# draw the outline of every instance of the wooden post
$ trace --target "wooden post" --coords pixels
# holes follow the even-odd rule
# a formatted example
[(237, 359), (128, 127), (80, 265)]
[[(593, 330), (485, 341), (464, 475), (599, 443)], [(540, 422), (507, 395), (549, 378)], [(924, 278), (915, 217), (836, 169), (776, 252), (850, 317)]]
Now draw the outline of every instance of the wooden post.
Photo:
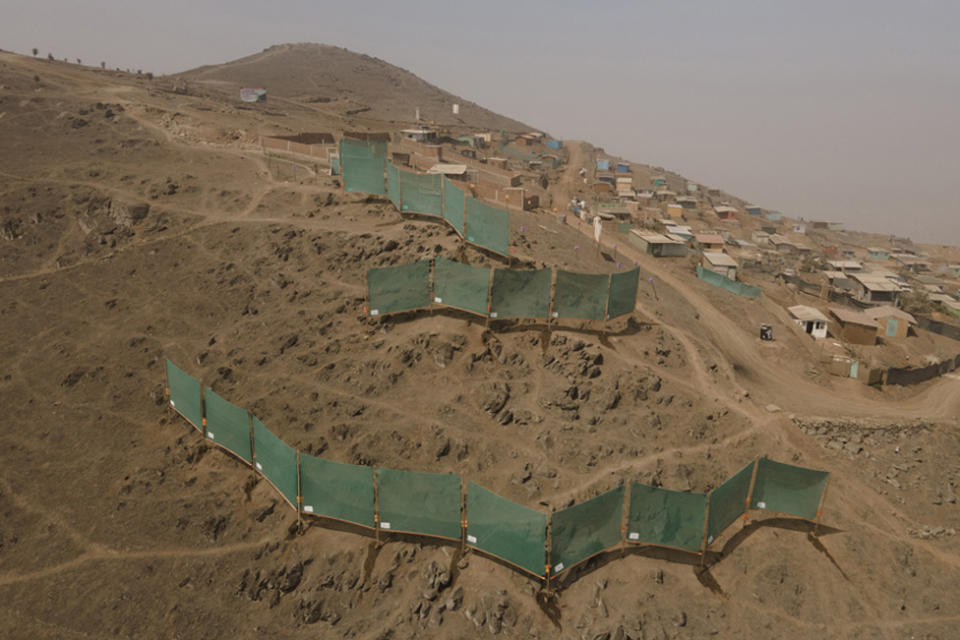
[(551, 268), (551, 274), (550, 297), (548, 308), (547, 321), (548, 327), (552, 326), (554, 317), (554, 306), (556, 282), (556, 272)]
[(367, 302), (364, 306), (365, 317), (370, 317), (372, 310), (370, 306), (370, 293), (369, 286), (368, 275), (366, 271), (364, 271), (364, 285), (366, 293), (366, 298)]
[(165, 361), (164, 363), (165, 395), (167, 402), (167, 407), (170, 408), (170, 395), (171, 397), (170, 388), (169, 377), (168, 373), (168, 369)]
[(249, 439), (251, 451), (251, 465), (255, 467), (255, 458), (254, 437), (253, 432), (252, 413), (248, 411), (248, 417)]
[(624, 492), (624, 500), (623, 513), (621, 521), (621, 547), (622, 555), (625, 555), (627, 544), (627, 527), (629, 523), (629, 510), (631, 490), (631, 483), (627, 483)]
[(494, 268), (492, 265), (490, 268), (490, 272), (488, 288), (487, 305), (487, 312), (485, 320), (485, 328), (489, 328), (491, 308), (492, 298), (492, 290), (494, 275)]
[(700, 556), (701, 556), (700, 561), (701, 568), (705, 566), (705, 557), (708, 544), (707, 540), (708, 536), (708, 528), (710, 507), (712, 491), (707, 495), (707, 500), (703, 526), (702, 541)]
[(374, 491), (374, 522), (376, 546), (378, 550), (382, 545), (380, 538), (380, 525), (379, 502), (378, 482), (377, 479), (376, 466), (372, 467), (374, 481), (373, 485)]
[(606, 299), (603, 314), (603, 328), (601, 332), (601, 338), (605, 335), (607, 327), (607, 323), (609, 319), (609, 309), (610, 295), (612, 288), (612, 274), (608, 274), (608, 285)]
[(403, 184), (402, 175), (400, 169), (398, 168), (397, 182), (398, 200), (397, 207), (400, 214), (403, 210)]
[(748, 490), (748, 494), (745, 502), (744, 525), (749, 524), (749, 512), (751, 507), (753, 491), (754, 490), (759, 463), (760, 458), (757, 458), (754, 462), (754, 467), (752, 471), (751, 478)]
[(346, 192), (345, 179), (345, 167), (342, 141), (343, 137), (342, 136), (338, 146), (339, 160), (340, 178), (341, 186), (341, 191), (345, 193)]
[(465, 244), (466, 240), (466, 221), (467, 217), (466, 213), (467, 203), (467, 193), (464, 189), (463, 196), (463, 230), (461, 235), (461, 239)]
[(814, 529), (814, 536), (819, 536), (819, 530), (821, 521), (822, 511), (830, 481), (830, 477), (828, 474), (825, 484), (817, 510)]
[(552, 512), (547, 519), (546, 532), (545, 559), (545, 588), (548, 595), (550, 592), (551, 566), (550, 561), (552, 546), (552, 532), (551, 530)]
[[(467, 193), (465, 189), (464, 194), (463, 234), (464, 243), (467, 243), (468, 232), (467, 219), (468, 221), (467, 208), (468, 201), (467, 198)], [(474, 185), (470, 184), (471, 194), (473, 191)]]
[(298, 534), (302, 529), (302, 493), (300, 451), (296, 451), (297, 478), (297, 520)]
[(205, 388), (201, 380), (201, 412), (202, 416), (201, 423), (201, 428), (200, 428), (203, 438), (207, 440), (207, 433), (206, 426), (207, 424), (206, 413)]
[(461, 476), (460, 480), (461, 484), (461, 554), (466, 551), (466, 541), (468, 521), (467, 510), (467, 497), (463, 485), (463, 480)]

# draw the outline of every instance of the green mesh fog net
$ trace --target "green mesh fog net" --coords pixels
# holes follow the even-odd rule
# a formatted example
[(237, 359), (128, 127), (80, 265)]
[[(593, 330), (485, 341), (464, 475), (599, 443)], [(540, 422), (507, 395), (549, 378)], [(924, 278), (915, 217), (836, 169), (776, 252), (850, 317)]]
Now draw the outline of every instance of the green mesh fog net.
[(550, 556), (551, 574), (555, 575), (576, 564), (596, 554), (614, 546), (620, 542), (623, 511), (624, 487), (620, 486), (595, 498), (556, 512), (551, 515), (551, 551)]
[(584, 274), (558, 270), (554, 290), (553, 317), (591, 320), (603, 320), (604, 316), (610, 280), (610, 276), (606, 274)]
[(495, 269), (491, 291), (491, 318), (537, 318), (544, 319), (548, 317), (550, 304), (552, 275), (550, 269), (528, 270)]
[(451, 181), (445, 177), (443, 178), (444, 192), (444, 201), (443, 216), (456, 230), (462, 237), (464, 233), (464, 224), (466, 193)]
[(485, 316), (487, 315), (487, 307), (490, 284), (491, 271), (489, 267), (474, 266), (468, 265), (438, 257), (434, 261), (434, 302)]
[(707, 538), (708, 545), (737, 519), (745, 513), (753, 469), (755, 462), (751, 462), (710, 493)]
[(431, 304), (430, 291), (430, 260), (424, 260), (401, 266), (369, 269), (367, 273), (367, 283), (369, 295), (369, 315), (375, 316), (427, 307)]
[(385, 146), (381, 144), (361, 142), (343, 138), (340, 143), (340, 169), (345, 190), (349, 192), (356, 192), (382, 195), (386, 194), (385, 176), (386, 166)]
[(632, 482), (630, 492), (630, 503), (627, 527), (627, 538), (629, 542), (643, 543), (697, 552), (701, 550), (706, 512), (707, 494), (680, 492)]
[(378, 510), (381, 530), (386, 530), (427, 535), (460, 540), (461, 534), (461, 483), (460, 476), (453, 474), (423, 473), (377, 468), (376, 473), (378, 492)]
[(396, 166), (389, 162), (386, 163), (387, 169), (387, 194), (394, 206), (400, 209), (399, 180), (399, 171)]
[(399, 196), (402, 204), (401, 211), (436, 216), (443, 216), (442, 200), (441, 183), (443, 176), (439, 174), (419, 174), (398, 169), (399, 177)]
[(202, 391), (200, 382), (180, 369), (168, 359), (166, 363), (166, 371), (170, 394), (170, 405), (197, 429), (202, 429), (203, 408), (202, 403)]
[(255, 467), (265, 476), (291, 505), (297, 507), (298, 470), (297, 461), (297, 452), (265, 427), (261, 421), (253, 416), (254, 452)]
[(372, 467), (335, 462), (301, 453), (300, 463), (302, 506), (304, 512), (350, 522), (372, 528), (374, 524), (374, 480)]
[(483, 203), (471, 197), (467, 197), (466, 204), (466, 221), (465, 236), (467, 241), (504, 256), (509, 256), (510, 232), (510, 214), (505, 210), (499, 209)]
[(545, 573), (546, 515), (537, 511), (511, 501), (471, 482), (468, 486), (467, 507), (467, 544), (502, 559), (541, 578)]
[(343, 137), (339, 144), (339, 148), (341, 157), (366, 159), (375, 158), (386, 158), (387, 144), (385, 141), (361, 140)]
[(755, 509), (765, 509), (812, 519), (816, 517), (821, 498), (827, 482), (828, 473), (773, 461), (762, 457), (758, 462), (757, 473), (751, 500), (751, 507)]
[(607, 312), (607, 318), (613, 318), (632, 313), (634, 310), (639, 280), (639, 269), (635, 268), (629, 271), (611, 274), (609, 297)]
[(204, 395), (207, 423), (205, 436), (224, 447), (249, 463), (253, 462), (250, 439), (250, 429), (248, 412), (223, 399), (210, 388), (205, 388)]

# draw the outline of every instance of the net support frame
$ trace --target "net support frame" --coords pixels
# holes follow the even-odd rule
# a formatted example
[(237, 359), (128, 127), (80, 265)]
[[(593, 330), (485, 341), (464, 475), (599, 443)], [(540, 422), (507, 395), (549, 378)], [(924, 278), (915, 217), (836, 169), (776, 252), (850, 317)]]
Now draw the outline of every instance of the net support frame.
[(297, 504), (296, 508), (297, 512), (297, 523), (298, 531), (302, 531), (302, 514), (303, 510), (302, 505), (303, 501), (302, 496), (302, 491), (301, 470), (300, 461), (301, 451), (296, 450), (297, 482)]
[(708, 544), (707, 541), (711, 498), (712, 494), (712, 491), (706, 494), (706, 503), (702, 533), (702, 540), (700, 554), (700, 566), (704, 568), (705, 564), (706, 552)]
[(551, 571), (552, 567), (550, 561), (552, 549), (552, 517), (554, 512), (551, 512), (548, 517), (546, 523), (545, 564), (545, 589), (548, 594), (551, 593)]
[(374, 520), (375, 540), (376, 548), (380, 549), (382, 545), (380, 534), (380, 528), (379, 493), (377, 467), (375, 466), (371, 466), (373, 477), (374, 503)]
[(759, 458), (755, 458), (753, 467), (745, 505), (744, 516), (744, 526), (750, 523), (750, 512), (753, 493), (755, 486), (757, 474), (759, 467)]
[(825, 481), (824, 486), (817, 509), (814, 527), (814, 536), (818, 537), (821, 534), (819, 533), (823, 506), (825, 502), (826, 495), (830, 485), (831, 474), (827, 476)]

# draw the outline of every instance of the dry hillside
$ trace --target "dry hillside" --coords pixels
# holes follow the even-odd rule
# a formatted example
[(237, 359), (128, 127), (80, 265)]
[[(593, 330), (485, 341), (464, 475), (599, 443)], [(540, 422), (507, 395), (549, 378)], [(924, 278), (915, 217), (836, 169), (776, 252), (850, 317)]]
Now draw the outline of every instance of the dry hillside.
[[(156, 80), (0, 53), (0, 406), (0, 628), (5, 638), (550, 638), (608, 640), (669, 638), (948, 639), (957, 637), (960, 615), (958, 379), (949, 376), (894, 393), (822, 375), (800, 338), (762, 303), (733, 297), (692, 277), (688, 264), (670, 266), (609, 246), (597, 251), (578, 227), (543, 211), (513, 215), (514, 266), (548, 266), (603, 273), (636, 259), (643, 273), (637, 311), (600, 334), (590, 326), (497, 324), (440, 311), (371, 320), (364, 315), (365, 269), (437, 255), (477, 264), (505, 264), (459, 241), (452, 231), (434, 221), (401, 217), (387, 200), (344, 193), (331, 176), (293, 171), (255, 145), (257, 130), (330, 130), (347, 122), (297, 100), (250, 111), (215, 92), (175, 93)], [(737, 524), (711, 547), (705, 570), (694, 556), (648, 548), (617, 549), (564, 574), (550, 595), (534, 580), (477, 553), (461, 554), (456, 545), (392, 536), (379, 548), (370, 533), (312, 520), (298, 532), (295, 514), (257, 474), (207, 442), (168, 408), (164, 394), (163, 358), (169, 357), (230, 401), (250, 409), (290, 445), (334, 460), (422, 471), (454, 472), (528, 506), (549, 512), (634, 479), (678, 490), (709, 491), (756, 455), (827, 470), (832, 473), (820, 537), (807, 521), (757, 514), (752, 524)], [(386, 118), (399, 118), (408, 107), (368, 91), (379, 82), (361, 69), (314, 84), (303, 77), (285, 80), (290, 98), (352, 96)], [(574, 145), (561, 188), (571, 189), (591, 149)], [(265, 80), (207, 67), (190, 78), (266, 84)], [(760, 344), (755, 329), (761, 321), (773, 324), (779, 340)], [(494, 116), (461, 112), (469, 125), (494, 126)], [(446, 96), (430, 91), (403, 98), (423, 105), (431, 94), (439, 110)], [(253, 65), (292, 50), (288, 46), (246, 59)]]
[[(221, 91), (232, 99), (237, 95), (241, 86), (261, 86), (267, 88), (269, 96), (281, 97), (316, 106), (323, 110), (347, 116), (355, 115), (384, 121), (413, 122), (418, 106), (422, 120), (443, 124), (512, 131), (529, 131), (530, 127), (515, 120), (502, 116), (432, 85), (410, 72), (373, 57), (352, 52), (344, 48), (318, 44), (285, 44), (270, 47), (259, 53), (219, 65), (205, 66), (178, 74), (176, 78)], [(452, 113), (453, 104), (460, 104), (459, 116)]]

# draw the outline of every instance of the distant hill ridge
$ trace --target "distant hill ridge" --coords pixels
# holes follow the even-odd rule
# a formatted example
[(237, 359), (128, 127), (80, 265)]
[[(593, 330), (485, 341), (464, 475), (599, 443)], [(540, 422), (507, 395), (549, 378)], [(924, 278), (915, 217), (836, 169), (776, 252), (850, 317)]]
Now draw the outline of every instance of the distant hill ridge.
[[(528, 125), (498, 114), (428, 83), (414, 74), (377, 58), (329, 45), (308, 43), (274, 45), (258, 53), (219, 65), (207, 65), (175, 75), (188, 81), (200, 83), (210, 88), (234, 92), (242, 86), (264, 86), (271, 95), (308, 103), (335, 103), (345, 115), (360, 114), (364, 117), (390, 121), (413, 121), (418, 107), (422, 120), (448, 125), (456, 125), (521, 132), (534, 130)], [(460, 104), (459, 115), (452, 114), (453, 104)]]

